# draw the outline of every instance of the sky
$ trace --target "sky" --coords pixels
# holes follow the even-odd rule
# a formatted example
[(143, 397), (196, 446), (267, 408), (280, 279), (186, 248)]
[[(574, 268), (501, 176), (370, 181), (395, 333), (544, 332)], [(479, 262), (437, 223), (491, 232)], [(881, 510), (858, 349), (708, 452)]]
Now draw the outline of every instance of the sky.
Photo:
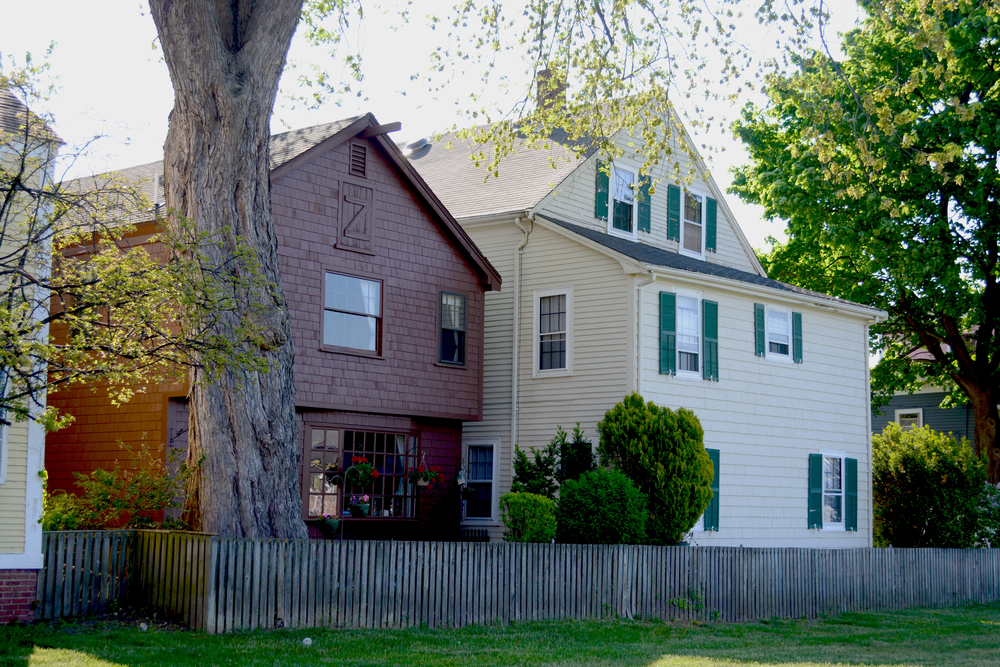
[[(65, 177), (75, 177), (160, 160), (173, 96), (167, 68), (155, 43), (156, 31), (146, 3), (135, 0), (101, 0), (95, 3), (73, 0), (37, 0), (32, 3), (16, 3), (5, 9), (5, 23), (18, 29), (6, 32), (0, 47), (5, 69), (13, 55), (20, 63), (29, 51), (37, 63), (54, 42), (50, 71), (59, 89), (46, 108), (55, 116), (57, 133), (70, 145), (78, 145), (97, 135), (105, 137), (89, 147), (86, 157), (66, 166)], [(396, 141), (417, 139), (462, 122), (458, 114), (462, 91), (477, 83), (465, 81), (435, 97), (410, 80), (410, 75), (428, 61), (421, 55), (443, 38), (440, 31), (430, 31), (423, 17), (439, 0), (414, 0), (409, 26), (394, 32), (390, 26), (400, 23), (395, 12), (368, 8), (363, 26), (352, 27), (349, 39), (365, 47), (366, 99), (347, 98), (338, 106), (329, 103), (316, 110), (293, 109), (280, 99), (271, 125), (274, 133), (370, 112), (382, 123), (401, 121), (403, 130), (392, 135)], [(730, 185), (729, 169), (748, 160), (739, 142), (721, 131), (703, 139), (717, 149), (704, 155), (715, 179), (724, 192)], [(763, 248), (768, 234), (783, 239), (784, 222), (763, 220), (761, 208), (743, 204), (735, 195), (725, 197), (753, 248)], [(851, 28), (859, 15), (851, 0), (835, 3), (831, 20), (835, 30)], [(752, 48), (764, 57), (772, 40), (763, 29), (747, 30), (753, 41)], [(307, 51), (299, 40), (293, 42), (291, 57), (324, 64), (322, 55)], [(736, 116), (742, 102), (723, 112), (730, 120)], [(520, 72), (521, 62), (507, 61), (500, 65)], [(743, 99), (765, 104), (763, 97), (744, 94)], [(327, 59), (331, 75), (340, 72), (336, 64)]]

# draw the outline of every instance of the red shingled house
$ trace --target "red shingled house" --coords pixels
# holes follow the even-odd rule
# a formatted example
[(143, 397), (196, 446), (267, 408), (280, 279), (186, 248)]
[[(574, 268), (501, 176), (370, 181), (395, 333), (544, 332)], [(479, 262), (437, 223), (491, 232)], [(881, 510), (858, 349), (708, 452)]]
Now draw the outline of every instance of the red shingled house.
[[(456, 474), (461, 464), (462, 422), (482, 419), (484, 292), (500, 289), (500, 276), (386, 134), (399, 126), (380, 126), (371, 114), (272, 136), (272, 204), (285, 292), (293, 320), (299, 437), (301, 446), (304, 518), (312, 519), (324, 513), (343, 516), (345, 536), (406, 539), (452, 539), (459, 533), (460, 513)], [(51, 489), (74, 489), (72, 472), (114, 467), (144, 444), (164, 456), (166, 445), (185, 447), (187, 411), (184, 386), (158, 386), (119, 410), (87, 389), (64, 390), (52, 396), (51, 403), (76, 416), (75, 424), (48, 437), (46, 459)], [(379, 473), (378, 481), (364, 490), (372, 496), (368, 518), (345, 517), (343, 474), (354, 456), (364, 456)], [(125, 176), (146, 179), (154, 203), (162, 200), (162, 164), (154, 163), (123, 170)], [(421, 463), (442, 468), (442, 482), (421, 488), (402, 477), (407, 469)], [(144, 243), (155, 222), (137, 227), (135, 239)]]

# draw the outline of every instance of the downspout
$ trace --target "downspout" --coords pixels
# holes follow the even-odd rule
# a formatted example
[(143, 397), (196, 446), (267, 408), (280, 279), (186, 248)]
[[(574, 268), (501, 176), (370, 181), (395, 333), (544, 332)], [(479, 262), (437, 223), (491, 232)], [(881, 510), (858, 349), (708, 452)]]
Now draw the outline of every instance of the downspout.
[(637, 311), (636, 321), (637, 321), (636, 341), (635, 378), (635, 391), (642, 396), (641, 381), (642, 339), (643, 304), (642, 299), (643, 289), (650, 284), (656, 282), (656, 273), (651, 271), (649, 274), (649, 279), (637, 285), (636, 301)]
[(872, 548), (873, 542), (874, 500), (873, 501), (872, 439), (870, 370), (870, 354), (866, 354), (870, 351), (869, 322), (864, 323), (864, 343), (866, 372), (865, 377), (865, 388), (866, 404), (865, 408), (868, 474), (868, 499), (870, 511), (869, 516), (869, 528), (867, 532), (867, 546)]
[[(522, 218), (516, 216), (513, 223), (523, 233), (523, 240), (516, 250), (515, 261), (513, 295), (512, 370), (511, 445), (511, 463), (513, 460), (513, 449), (518, 440), (519, 386), (519, 349), (521, 268), (524, 249), (528, 242), (531, 229), (521, 226)], [(533, 218), (528, 217), (523, 219), (533, 223)]]

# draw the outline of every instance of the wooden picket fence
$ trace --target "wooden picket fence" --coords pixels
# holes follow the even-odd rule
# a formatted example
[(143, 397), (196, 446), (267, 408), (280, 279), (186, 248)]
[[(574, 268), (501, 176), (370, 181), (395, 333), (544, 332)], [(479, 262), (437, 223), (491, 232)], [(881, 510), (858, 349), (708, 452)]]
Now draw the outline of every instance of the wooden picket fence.
[(130, 586), (136, 536), (134, 531), (59, 531), (43, 533), (42, 549), (45, 557), (45, 567), (39, 571), (35, 619), (49, 619), (103, 613), (113, 606), (126, 602)]
[[(133, 557), (117, 590), (192, 627), (215, 633), (262, 627), (341, 627), (396, 628), (414, 626), (446, 627), (558, 619), (640, 618), (740, 621), (774, 617), (796, 618), (843, 612), (1000, 601), (1000, 550), (898, 549), (824, 550), (781, 548), (680, 547), (354, 541), (234, 540), (199, 534), (138, 530), (133, 539), (119, 538), (119, 554)], [(70, 556), (46, 556), (64, 582), (58, 594), (51, 584), (61, 579), (44, 572), (40, 579), (40, 599), (60, 599), (63, 606), (42, 604), (42, 617), (99, 610), (81, 593), (79, 606), (68, 605), (82, 592), (104, 587), (85, 583), (88, 558), (76, 546), (72, 569), (66, 566)], [(89, 543), (65, 534), (47, 538), (50, 549)]]

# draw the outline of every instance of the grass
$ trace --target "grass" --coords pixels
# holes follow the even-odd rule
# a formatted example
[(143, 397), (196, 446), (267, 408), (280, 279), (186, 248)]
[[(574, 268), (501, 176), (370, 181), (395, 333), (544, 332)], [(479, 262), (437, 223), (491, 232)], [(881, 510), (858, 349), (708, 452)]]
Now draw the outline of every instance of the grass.
[[(331, 630), (259, 631), (217, 636), (166, 627), (154, 627), (143, 633), (135, 623), (123, 624), (104, 621), (61, 622), (50, 625), (0, 627), (0, 665), (63, 666), (73, 667), (254, 665), (276, 667), (307, 665), (370, 666), (407, 665), (463, 666), (554, 665), (685, 667), (726, 667), (741, 665), (777, 667), (817, 667), (840, 664), (882, 666), (916, 665), (1000, 667), (1000, 603), (944, 609), (924, 609), (887, 613), (852, 613), (821, 620), (775, 620), (741, 624), (706, 623), (702, 624), (630, 621), (534, 623), (501, 627), (473, 627), (454, 630)], [(312, 638), (312, 647), (302, 645), (305, 637)]]

